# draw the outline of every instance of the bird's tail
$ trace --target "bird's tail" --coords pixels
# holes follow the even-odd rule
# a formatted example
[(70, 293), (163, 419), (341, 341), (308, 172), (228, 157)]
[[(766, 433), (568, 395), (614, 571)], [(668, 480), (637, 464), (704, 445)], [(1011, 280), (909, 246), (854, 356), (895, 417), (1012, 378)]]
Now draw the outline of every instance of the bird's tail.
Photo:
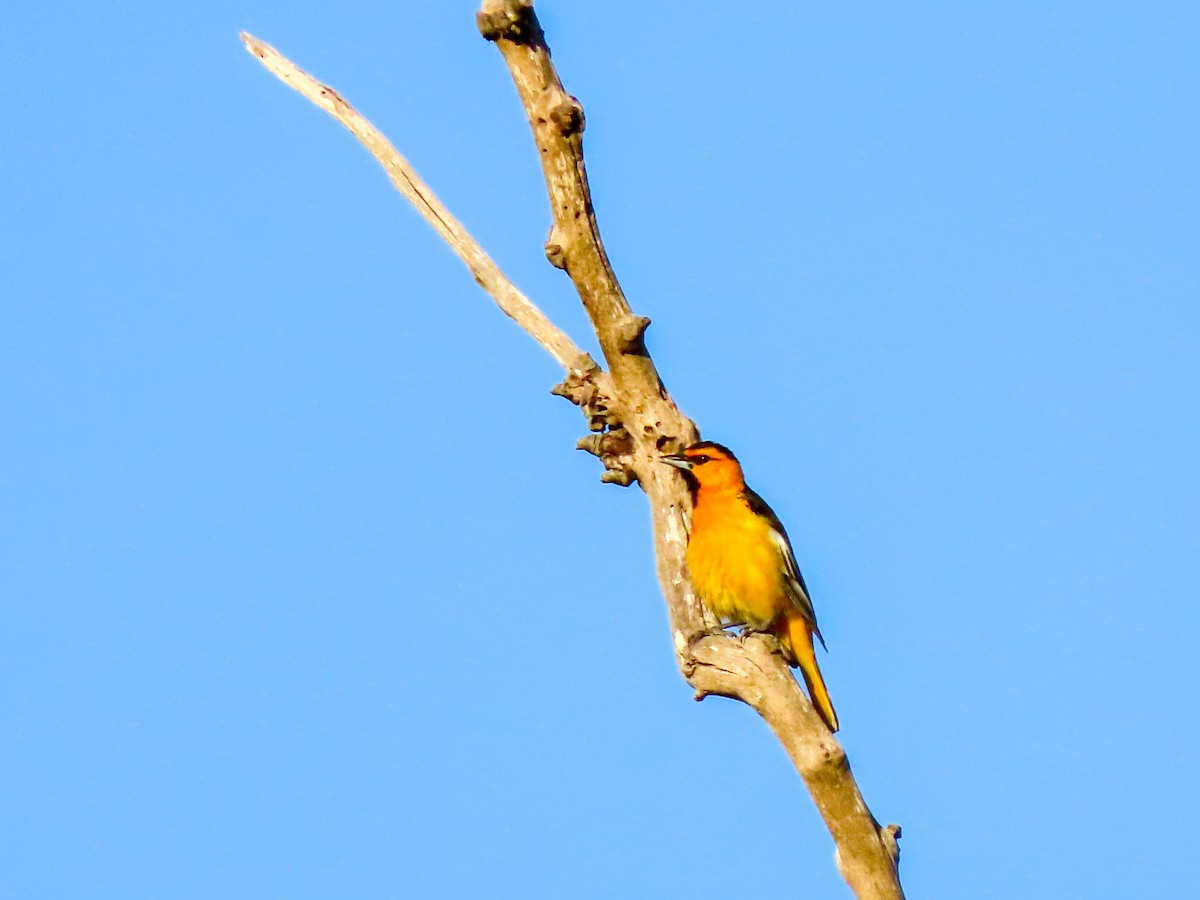
[(813, 641), (813, 633), (807, 621), (800, 615), (787, 616), (785, 627), (786, 633), (786, 644), (800, 669), (809, 692), (813, 705), (832, 732), (837, 732), (839, 727), (837, 717), (816, 660)]

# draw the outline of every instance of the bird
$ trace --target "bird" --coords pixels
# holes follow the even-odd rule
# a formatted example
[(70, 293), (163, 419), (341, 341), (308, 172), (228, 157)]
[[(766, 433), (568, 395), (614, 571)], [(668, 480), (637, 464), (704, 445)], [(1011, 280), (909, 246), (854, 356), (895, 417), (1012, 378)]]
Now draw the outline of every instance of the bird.
[(727, 446), (705, 440), (686, 447), (681, 453), (660, 455), (660, 461), (683, 471), (693, 495), (693, 511), (687, 549), (688, 568), (695, 592), (725, 628), (740, 625), (748, 630), (774, 633), (789, 664), (799, 667), (814, 707), (832, 733), (838, 731), (839, 722), (815, 656), (814, 638), (826, 646), (817, 624), (814, 607), (784, 527), (767, 503), (745, 483), (741, 464)]

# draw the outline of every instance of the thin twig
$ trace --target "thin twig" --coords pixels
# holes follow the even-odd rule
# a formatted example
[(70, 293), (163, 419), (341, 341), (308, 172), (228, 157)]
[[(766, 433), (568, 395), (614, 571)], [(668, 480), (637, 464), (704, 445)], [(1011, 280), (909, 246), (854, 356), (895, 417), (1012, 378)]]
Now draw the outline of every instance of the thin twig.
[(417, 174), (411, 165), (372, 124), (343, 99), (337, 91), (317, 81), (269, 45), (244, 32), (241, 38), (246, 47), (269, 71), (329, 114), (350, 131), (383, 167), (398, 191), (408, 199), (470, 269), (477, 282), (493, 297), (502, 311), (514, 320), (542, 346), (569, 373), (585, 373), (595, 369), (595, 362), (548, 319), (505, 275)]

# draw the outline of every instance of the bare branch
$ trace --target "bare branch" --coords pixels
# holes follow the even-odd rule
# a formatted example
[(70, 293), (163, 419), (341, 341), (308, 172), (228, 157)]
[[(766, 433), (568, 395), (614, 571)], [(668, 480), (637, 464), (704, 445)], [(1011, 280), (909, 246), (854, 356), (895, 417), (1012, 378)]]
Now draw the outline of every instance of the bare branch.
[(773, 639), (753, 638), (744, 642), (706, 633), (705, 616), (689, 586), (684, 559), (690, 499), (680, 478), (665, 474), (657, 459), (664, 447), (689, 443), (697, 435), (694, 425), (679, 413), (660, 380), (641, 337), (650, 321), (633, 315), (605, 253), (592, 206), (582, 151), (583, 106), (562, 87), (530, 0), (484, 0), (475, 20), (484, 38), (495, 43), (504, 58), (530, 123), (547, 185), (554, 223), (546, 249), (549, 261), (569, 274), (591, 319), (614, 380), (614, 414), (633, 445), (627, 463), (648, 494), (653, 522), (659, 579), (668, 606), (680, 668), (700, 699), (711, 693), (738, 699), (753, 707), (771, 727), (806, 784), (835, 841), (839, 871), (859, 898), (904, 898), (898, 877), (898, 826), (881, 829), (867, 807), (852, 776), (843, 748), (830, 734), (784, 662)]
[(682, 665), (692, 640), (709, 629), (704, 612), (690, 588), (685, 565), (686, 537), (684, 516), (690, 509), (690, 497), (681, 479), (657, 461), (661, 453), (688, 445), (698, 438), (696, 426), (679, 411), (667, 393), (641, 338), (650, 320), (633, 315), (605, 253), (592, 206), (582, 150), (583, 115), (581, 105), (563, 89), (530, 3), (485, 1), (476, 18), (482, 35), (495, 43), (505, 59), (532, 128), (549, 193), (553, 222), (546, 248), (550, 262), (568, 273), (592, 322), (613, 379), (614, 389), (609, 428), (622, 427), (630, 442), (617, 465), (606, 456), (606, 480), (621, 482), (610, 473), (625, 466), (626, 478), (636, 478), (650, 498), (659, 579), (668, 607), (676, 651)]
[(693, 658), (684, 673), (700, 699), (709, 694), (738, 698), (754, 708), (765, 719), (802, 777), (835, 842), (838, 869), (857, 897), (903, 900), (898, 874), (900, 826), (891, 825), (881, 828), (869, 810), (854, 779), (844, 749), (830, 733), (781, 658), (777, 642), (772, 636), (755, 634), (743, 642), (705, 635), (693, 648)]
[[(496, 43), (507, 64), (530, 123), (539, 152), (555, 221), (545, 248), (554, 266), (565, 269), (574, 284), (597, 332), (605, 359), (619, 388), (645, 395), (658, 394), (661, 386), (654, 365), (646, 353), (641, 337), (650, 320), (634, 316), (609, 262), (596, 223), (582, 150), (582, 137), (585, 125), (581, 104), (564, 90), (553, 64), (531, 2), (485, 0), (476, 18), (483, 37)], [(663, 393), (663, 399), (677, 418), (678, 412)]]
[(880, 828), (861, 797), (840, 744), (829, 733), (787, 667), (773, 638), (757, 635), (743, 642), (712, 633), (712, 622), (690, 588), (685, 561), (690, 497), (680, 477), (657, 461), (660, 453), (687, 445), (699, 436), (694, 424), (679, 412), (664, 388), (642, 339), (650, 320), (633, 314), (606, 256), (592, 208), (582, 151), (583, 110), (561, 85), (530, 0), (484, 0), (476, 19), (483, 37), (495, 42), (505, 59), (530, 122), (543, 166), (555, 224), (545, 248), (550, 263), (568, 272), (591, 319), (611, 373), (605, 373), (512, 284), (438, 200), (389, 142), (333, 89), (319, 83), (263, 42), (243, 33), (245, 46), (273, 73), (345, 125), (382, 164), (395, 185), (447, 241), (505, 313), (514, 319), (567, 370), (567, 378), (553, 390), (581, 407), (594, 434), (578, 444), (604, 461), (603, 481), (621, 484), (640, 483), (650, 500), (659, 581), (668, 606), (675, 652), (682, 672), (700, 699), (711, 694), (739, 699), (754, 708), (771, 727), (806, 784), (835, 841), (838, 869), (859, 898), (903, 898), (897, 872), (899, 827)]
[(541, 312), (501, 271), (482, 248), (440, 201), (418, 175), (410, 164), (372, 124), (360, 114), (333, 89), (317, 81), (267, 44), (244, 32), (241, 38), (248, 51), (276, 76), (329, 114), (349, 130), (384, 168), (397, 190), (408, 199), (470, 269), (477, 282), (494, 298), (499, 308), (535, 339), (569, 373), (589, 373), (597, 368), (595, 362)]

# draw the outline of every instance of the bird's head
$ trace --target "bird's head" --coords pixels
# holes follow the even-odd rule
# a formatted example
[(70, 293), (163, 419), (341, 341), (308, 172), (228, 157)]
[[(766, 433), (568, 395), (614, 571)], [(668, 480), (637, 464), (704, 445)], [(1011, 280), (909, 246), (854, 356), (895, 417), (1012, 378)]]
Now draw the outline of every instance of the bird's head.
[(660, 457), (662, 462), (682, 470), (695, 485), (704, 488), (743, 487), (741, 466), (732, 452), (723, 445), (707, 441), (703, 441), (691, 445), (678, 454), (664, 455)]

